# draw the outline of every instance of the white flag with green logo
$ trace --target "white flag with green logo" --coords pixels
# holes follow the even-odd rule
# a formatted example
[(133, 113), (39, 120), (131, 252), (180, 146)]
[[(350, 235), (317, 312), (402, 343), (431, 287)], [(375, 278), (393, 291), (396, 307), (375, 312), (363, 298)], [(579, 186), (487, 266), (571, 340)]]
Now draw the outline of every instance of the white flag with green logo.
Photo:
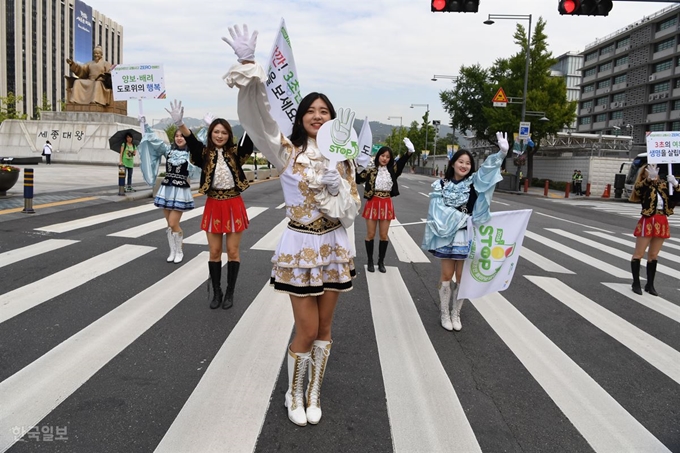
[(507, 289), (511, 282), (517, 265), (524, 236), (532, 211), (532, 209), (513, 211), (505, 211), (492, 213), (489, 222), (477, 226), (473, 225), (471, 219), (468, 220), (468, 231), (470, 235), (471, 245), (469, 257), (465, 260), (458, 297), (462, 299), (472, 299), (481, 297), (487, 294)]
[(270, 55), (266, 69), (267, 79), (265, 84), (267, 96), (270, 106), (270, 114), (277, 123), (282, 133), (286, 136), (290, 135), (298, 106), (302, 98), (301, 90), (291, 44), (285, 22), (282, 18), (277, 36)]

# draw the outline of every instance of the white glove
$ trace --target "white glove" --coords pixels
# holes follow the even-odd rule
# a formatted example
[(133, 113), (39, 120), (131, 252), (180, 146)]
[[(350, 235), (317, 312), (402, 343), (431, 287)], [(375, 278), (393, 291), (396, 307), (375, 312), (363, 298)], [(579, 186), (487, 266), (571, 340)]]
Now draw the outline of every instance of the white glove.
[(203, 119), (204, 123), (205, 123), (206, 127), (209, 127), (215, 119), (212, 113), (211, 112), (207, 112), (209, 113), (206, 113)]
[(678, 185), (678, 181), (677, 180), (672, 174), (668, 174), (667, 177), (667, 181), (672, 187), (676, 187)]
[(335, 144), (344, 145), (350, 140), (353, 123), (355, 116), (355, 112), (347, 108), (345, 109), (339, 108), (337, 116), (332, 122), (331, 137)]
[(327, 168), (325, 172), (320, 179), (320, 183), (325, 184), (329, 193), (332, 195), (336, 195), (338, 194), (341, 182), (341, 177), (337, 169), (333, 167), (334, 168)]
[(509, 144), (507, 140), (507, 133), (503, 132), (497, 132), (496, 134), (497, 140), (497, 144), (502, 152), (504, 154), (508, 154), (507, 153), (509, 149)]
[(647, 167), (647, 171), (648, 174), (646, 179), (653, 180), (657, 178), (659, 173), (658, 172), (657, 165), (655, 164), (649, 164)]
[(176, 100), (170, 103), (171, 110), (165, 109), (170, 115), (174, 123), (178, 128), (184, 125), (183, 119), (184, 109), (181, 102)]
[(222, 37), (222, 40), (226, 42), (234, 51), (239, 62), (248, 61), (255, 61), (254, 53), (256, 48), (256, 44), (258, 32), (254, 31), (251, 36), (249, 36), (248, 26), (243, 24), (243, 34), (237, 24), (231, 28), (229, 28), (229, 32), (232, 38), (232, 40), (226, 37)]
[(414, 153), (415, 151), (414, 145), (412, 144), (411, 140), (407, 137), (406, 136), (403, 140), (403, 142), (405, 145), (409, 153)]

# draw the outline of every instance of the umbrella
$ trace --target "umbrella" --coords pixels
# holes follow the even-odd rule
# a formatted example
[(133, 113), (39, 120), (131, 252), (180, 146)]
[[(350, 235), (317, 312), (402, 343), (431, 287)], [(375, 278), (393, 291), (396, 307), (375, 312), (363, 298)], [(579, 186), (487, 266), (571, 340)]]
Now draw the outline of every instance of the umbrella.
[(128, 133), (132, 134), (133, 140), (133, 145), (138, 146), (142, 138), (142, 134), (140, 132), (133, 129), (126, 129), (124, 130), (120, 130), (110, 137), (109, 140), (110, 149), (116, 152), (116, 153), (120, 153), (121, 147), (125, 142), (125, 138)]

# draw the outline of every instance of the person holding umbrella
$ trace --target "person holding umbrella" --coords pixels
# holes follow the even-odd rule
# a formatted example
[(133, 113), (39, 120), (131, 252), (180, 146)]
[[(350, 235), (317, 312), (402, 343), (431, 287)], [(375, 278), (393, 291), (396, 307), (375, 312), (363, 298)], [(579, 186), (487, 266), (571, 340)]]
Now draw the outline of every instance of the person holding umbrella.
[(132, 177), (134, 165), (134, 158), (137, 152), (137, 148), (133, 141), (133, 135), (129, 131), (125, 136), (125, 142), (121, 145), (120, 150), (119, 166), (124, 166), (126, 173), (126, 183), (125, 192), (136, 192), (132, 187)]
[[(236, 146), (230, 124), (225, 119), (219, 118), (213, 120), (209, 126), (205, 145), (187, 128), (183, 121), (184, 110), (181, 102), (173, 101), (171, 105), (171, 110), (167, 110), (175, 124), (185, 138), (193, 164), (202, 168), (199, 192), (207, 196), (201, 227), (206, 233), (210, 253), (208, 265), (214, 294), (209, 308), (215, 309), (222, 305), (223, 310), (233, 307), (235, 286), (240, 268), (239, 248), (242, 233), (248, 228), (249, 218), (240, 194), (250, 186), (241, 166), (253, 152), (253, 143), (246, 134)], [(226, 246), (228, 259), (227, 268), (227, 287), (222, 301), (221, 279), (223, 236), (226, 236)]]

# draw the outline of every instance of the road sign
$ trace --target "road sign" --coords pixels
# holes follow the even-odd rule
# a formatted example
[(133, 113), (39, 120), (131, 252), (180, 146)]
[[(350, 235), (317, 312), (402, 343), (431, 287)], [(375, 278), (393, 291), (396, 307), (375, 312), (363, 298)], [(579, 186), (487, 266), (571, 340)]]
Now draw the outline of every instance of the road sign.
[(499, 87), (499, 88), (492, 100), (494, 108), (495, 107), (506, 107), (508, 102), (508, 99), (502, 87)]
[(530, 131), (531, 123), (529, 122), (520, 122), (519, 133), (519, 139), (521, 139), (526, 140), (530, 138)]

